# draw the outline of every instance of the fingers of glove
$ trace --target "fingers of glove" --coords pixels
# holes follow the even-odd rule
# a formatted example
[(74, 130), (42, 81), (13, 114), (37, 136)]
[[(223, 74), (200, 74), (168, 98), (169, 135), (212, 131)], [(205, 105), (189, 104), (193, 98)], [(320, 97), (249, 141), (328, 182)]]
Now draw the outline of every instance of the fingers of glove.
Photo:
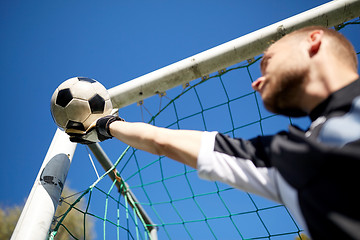
[(76, 129), (66, 129), (65, 131), (68, 135), (73, 136), (81, 136), (86, 134), (86, 131), (84, 131)]
[(85, 131), (77, 129), (72, 129), (70, 128), (65, 130), (66, 133), (71, 136), (82, 136), (93, 130), (96, 126), (96, 121), (94, 121)]
[(93, 128), (93, 129), (85, 134), (81, 135), (80, 134), (76, 135), (70, 135), (70, 141), (79, 143), (84, 144), (88, 144), (103, 141), (101, 140), (100, 140), (97, 133), (95, 128)]
[(70, 141), (73, 142), (82, 144), (86, 144), (87, 145), (92, 143), (94, 143), (83, 139), (80, 137), (70, 136)]

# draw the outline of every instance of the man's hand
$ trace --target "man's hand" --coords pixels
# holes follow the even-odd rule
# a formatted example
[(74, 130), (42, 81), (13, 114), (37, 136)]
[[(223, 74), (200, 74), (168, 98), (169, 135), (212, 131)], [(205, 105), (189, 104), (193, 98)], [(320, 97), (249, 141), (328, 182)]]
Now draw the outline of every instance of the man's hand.
[(109, 127), (110, 124), (115, 121), (124, 121), (123, 119), (117, 116), (110, 115), (105, 117), (100, 118), (91, 124), (86, 131), (79, 130), (75, 129), (66, 129), (66, 133), (70, 136), (70, 140), (71, 142), (75, 142), (83, 144), (89, 144), (97, 142), (99, 142), (112, 138), (112, 135), (110, 134)]

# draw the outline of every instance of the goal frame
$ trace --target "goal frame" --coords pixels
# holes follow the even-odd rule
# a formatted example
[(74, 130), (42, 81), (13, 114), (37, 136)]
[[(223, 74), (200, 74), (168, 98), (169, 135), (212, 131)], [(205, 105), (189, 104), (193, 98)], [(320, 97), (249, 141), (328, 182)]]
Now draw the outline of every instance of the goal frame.
[(190, 57), (119, 85), (108, 90), (114, 107), (121, 108), (141, 101), (154, 95), (161, 94), (172, 88), (189, 83), (191, 81), (200, 78), (207, 78), (210, 74), (247, 60), (251, 59), (255, 56), (260, 55), (270, 44), (291, 32), (306, 26), (317, 25), (327, 27), (333, 27), (360, 16), (360, 0), (335, 0), (286, 19), (225, 43)]
[[(132, 80), (112, 88), (108, 89), (114, 108), (121, 108), (143, 100), (157, 94), (161, 94), (172, 88), (182, 85), (199, 78), (207, 78), (210, 74), (259, 55), (272, 43), (288, 33), (306, 26), (317, 25), (328, 27), (332, 27), (360, 16), (360, 0), (335, 0), (327, 3), (268, 26), (218, 46)], [(12, 236), (11, 240), (35, 240), (48, 238), (49, 231), (60, 197), (76, 146), (76, 144), (70, 142), (67, 135), (62, 131), (57, 129), (30, 193)], [(104, 165), (104, 154), (94, 154), (99, 161)], [(47, 179), (58, 180), (57, 185), (52, 181), (48, 181), (42, 177), (45, 170), (48, 174)], [(100, 145), (94, 145), (90, 150), (102, 152)], [(156, 230), (150, 229), (153, 235), (152, 239), (156, 239)], [(110, 167), (111, 162), (106, 162), (106, 168)], [(144, 220), (147, 216), (146, 212), (142, 212)], [(52, 161), (56, 164), (48, 164)], [(60, 181), (62, 186), (58, 187)]]

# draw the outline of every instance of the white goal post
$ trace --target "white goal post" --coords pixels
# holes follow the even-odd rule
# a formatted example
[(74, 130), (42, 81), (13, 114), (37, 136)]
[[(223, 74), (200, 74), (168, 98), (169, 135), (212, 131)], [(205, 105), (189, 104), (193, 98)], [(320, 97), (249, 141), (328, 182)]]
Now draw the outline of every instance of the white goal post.
[[(178, 86), (241, 62), (252, 58), (262, 53), (269, 45), (273, 41), (294, 30), (311, 25), (319, 25), (327, 27), (335, 26), (352, 19), (360, 16), (360, 0), (335, 0), (261, 29), (180, 61), (110, 89), (109, 91), (114, 108), (121, 108), (140, 101)], [(50, 226), (58, 204), (61, 193), (76, 145), (70, 142), (66, 134), (60, 130), (57, 130), (34, 184), (13, 234), (11, 240), (30, 240), (47, 239)]]
[(306, 26), (315, 25), (319, 25), (327, 27), (335, 26), (359, 16), (360, 14), (360, 0), (335, 0), (281, 21), (213, 48), (185, 59), (117, 86), (108, 90), (114, 107), (121, 108), (140, 101), (157, 94), (163, 93), (167, 90), (188, 83), (193, 80), (200, 78), (233, 65), (252, 58), (262, 53), (269, 45), (273, 41), (278, 39), (288, 33)]
[(58, 129), (57, 129), (43, 162), (27, 200), (25, 205), (11, 238), (13, 240), (24, 240), (47, 239), (49, 231), (61, 194), (72, 159), (76, 148), (76, 144), (69, 141), (68, 135), (64, 132)]

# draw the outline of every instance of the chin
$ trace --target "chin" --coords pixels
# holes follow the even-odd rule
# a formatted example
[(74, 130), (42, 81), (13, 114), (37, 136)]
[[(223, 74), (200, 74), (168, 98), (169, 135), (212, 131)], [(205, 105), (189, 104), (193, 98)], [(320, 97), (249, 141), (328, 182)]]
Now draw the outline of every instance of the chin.
[(270, 103), (269, 101), (264, 100), (264, 105), (267, 110), (273, 113), (282, 115), (290, 117), (300, 117), (307, 116), (308, 114), (308, 113), (297, 107), (293, 107), (279, 106), (279, 104)]

